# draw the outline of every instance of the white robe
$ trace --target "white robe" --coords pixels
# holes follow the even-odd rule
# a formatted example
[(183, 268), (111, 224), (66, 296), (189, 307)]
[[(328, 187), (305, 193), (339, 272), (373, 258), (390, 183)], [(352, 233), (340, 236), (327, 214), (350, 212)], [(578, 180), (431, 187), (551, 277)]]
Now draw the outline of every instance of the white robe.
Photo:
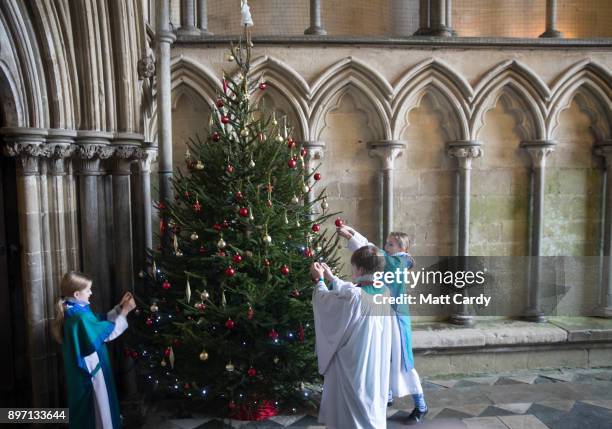
[[(391, 307), (387, 305), (373, 304), (373, 296), (353, 284), (336, 279), (333, 290), (329, 290), (322, 281), (317, 284), (313, 293), (313, 308), (315, 321), (316, 345), (319, 372), (324, 376), (323, 394), (319, 414), (319, 421), (331, 429), (386, 429), (386, 408), (389, 385), (389, 371), (391, 347)], [(390, 296), (385, 289), (385, 296)]]
[[(94, 394), (96, 425), (96, 429), (113, 429), (113, 424), (108, 399), (108, 394), (102, 369), (100, 369), (92, 379)], [(107, 320), (115, 323), (115, 328), (105, 340), (105, 342), (111, 341), (118, 337), (127, 329), (128, 325), (126, 317), (120, 314), (118, 306), (107, 313)], [(90, 373), (99, 365), (99, 358), (96, 351), (91, 354), (83, 358)]]

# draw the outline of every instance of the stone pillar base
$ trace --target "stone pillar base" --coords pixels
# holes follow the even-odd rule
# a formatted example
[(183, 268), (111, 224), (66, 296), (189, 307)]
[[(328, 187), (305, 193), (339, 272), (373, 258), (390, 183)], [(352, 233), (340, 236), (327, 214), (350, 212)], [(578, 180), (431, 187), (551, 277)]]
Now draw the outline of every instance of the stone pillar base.
[(326, 29), (325, 31), (324, 28), (319, 26), (312, 26), (307, 29), (304, 32), (305, 35), (327, 35)]
[(523, 316), (521, 316), (521, 319), (526, 321), (538, 323), (546, 323), (547, 319), (544, 315), (541, 310), (537, 309), (538, 310), (527, 310)]
[(180, 27), (177, 31), (177, 36), (197, 36), (201, 35), (201, 30), (195, 27)]
[(594, 314), (595, 317), (610, 318), (612, 318), (612, 307), (599, 307), (595, 309)]
[(474, 316), (470, 315), (465, 315), (453, 314), (455, 315), (451, 315), (449, 319), (449, 323), (457, 325), (469, 327), (474, 326), (475, 322)]
[(543, 33), (538, 37), (541, 38), (563, 38), (563, 33), (557, 30), (547, 30), (547, 31)]

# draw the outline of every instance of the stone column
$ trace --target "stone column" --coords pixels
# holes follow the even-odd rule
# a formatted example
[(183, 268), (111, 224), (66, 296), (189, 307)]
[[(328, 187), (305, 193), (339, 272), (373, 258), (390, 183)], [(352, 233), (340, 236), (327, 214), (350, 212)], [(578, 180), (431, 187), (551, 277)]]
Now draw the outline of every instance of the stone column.
[(557, 23), (557, 0), (546, 0), (546, 31), (538, 37), (545, 38), (562, 38), (563, 34), (556, 29)]
[(546, 322), (546, 318), (540, 308), (540, 274), (541, 268), (540, 263), (544, 208), (545, 163), (547, 155), (554, 150), (555, 143), (551, 141), (529, 141), (522, 142), (520, 146), (528, 152), (532, 161), (531, 166), (531, 172), (530, 176), (532, 195), (530, 195), (531, 205), (530, 217), (529, 221), (531, 234), (528, 270), (528, 282), (527, 304), (523, 316), (527, 320), (540, 323)]
[[(464, 264), (469, 254), (469, 235), (470, 213), (471, 177), (471, 170), (472, 160), (482, 156), (482, 150), (479, 142), (471, 140), (452, 142), (447, 144), (447, 153), (458, 160), (458, 168), (457, 172), (458, 180), (458, 193), (457, 197), (458, 213), (458, 255)], [(466, 326), (470, 326), (474, 324), (474, 316), (470, 314), (469, 307), (467, 304), (460, 304), (455, 306), (449, 321), (454, 324)], [(461, 292), (462, 296), (468, 296), (468, 290), (462, 288)]]
[(80, 163), (78, 170), (79, 207), (82, 259), (82, 271), (93, 278), (94, 284), (98, 285), (97, 295), (101, 298), (96, 301), (100, 307), (100, 311), (114, 304), (111, 293), (108, 289), (111, 285), (109, 268), (110, 264), (107, 233), (106, 228), (107, 224), (104, 192), (101, 192), (102, 184), (101, 177), (104, 173), (101, 164), (101, 160), (108, 159), (114, 153), (114, 148), (108, 145), (113, 134), (104, 132), (90, 131), (79, 131), (77, 135), (77, 142), (79, 146), (78, 155)]
[(322, 26), (321, 17), (321, 0), (310, 0), (310, 27), (305, 30), (304, 34), (309, 35), (326, 35), (327, 33)]
[(408, 37), (412, 35), (410, 32), (410, 24), (412, 11), (410, 7), (409, 1), (403, 0), (391, 0), (390, 6), (391, 10), (392, 28), (392, 35), (399, 37)]
[(370, 156), (376, 156), (381, 160), (383, 188), (382, 202), (383, 210), (382, 222), (383, 226), (382, 237), (380, 237), (380, 241), (383, 245), (388, 235), (393, 229), (393, 202), (394, 196), (393, 192), (394, 188), (393, 184), (394, 174), (394, 162), (396, 158), (402, 154), (406, 144), (405, 142), (396, 140), (382, 140), (375, 142), (369, 142), (369, 152)]
[(2, 132), (4, 139), (4, 154), (16, 158), (17, 176), (17, 189), (19, 220), (19, 229), (21, 249), (21, 263), (25, 319), (25, 325), (27, 366), (31, 377), (31, 407), (48, 407), (50, 402), (50, 380), (48, 372), (49, 329), (46, 318), (46, 301), (53, 298), (46, 296), (44, 280), (43, 251), (40, 198), (40, 157), (48, 155), (44, 143), (48, 131), (40, 129), (14, 128), (3, 128)]
[(452, 0), (446, 0), (446, 7), (445, 16), (446, 26), (448, 30), (451, 34), (451, 36), (457, 36), (457, 35), (456, 31), (452, 28)]
[(200, 35), (207, 36), (211, 36), (214, 34), (208, 30), (207, 6), (207, 0), (198, 0), (198, 26), (200, 31)]
[(431, 0), (431, 7), (430, 18), (431, 30), (429, 33), (429, 35), (440, 37), (448, 37), (452, 35), (446, 23), (446, 0)]
[(595, 315), (601, 317), (612, 318), (612, 140), (595, 143), (594, 150), (595, 154), (604, 157), (605, 163), (605, 179), (604, 212), (603, 237), (603, 270), (602, 281), (600, 285), (600, 295), (598, 305), (595, 311)]
[[(172, 122), (171, 99), (171, 79), (170, 66), (171, 46), (176, 37), (169, 27), (169, 0), (158, 0), (158, 27), (157, 38), (159, 67), (156, 68), (158, 85), (157, 98), (158, 120), (158, 136), (159, 158), (158, 168), (159, 180), (159, 201), (168, 202), (172, 200), (173, 190), (171, 181), (173, 172), (172, 153)], [(162, 244), (166, 249), (168, 237), (166, 233), (162, 239)]]
[(137, 274), (142, 270), (146, 269), (147, 262), (146, 255), (146, 249), (152, 249), (153, 245), (152, 222), (152, 211), (151, 188), (150, 176), (151, 164), (155, 159), (157, 155), (157, 149), (150, 143), (146, 143), (143, 147), (138, 150), (136, 154), (137, 186), (134, 193), (134, 217), (134, 270)]
[[(319, 161), (322, 160), (324, 153), (325, 146), (325, 142), (321, 141), (305, 141), (301, 143), (303, 148), (307, 149), (309, 153), (309, 157), (306, 162), (305, 169), (306, 175), (309, 176), (313, 173), (316, 167), (313, 162), (317, 160)], [(306, 195), (306, 199), (305, 203), (310, 204), (315, 198), (318, 190), (314, 189)], [(306, 184), (312, 188), (316, 182), (312, 179)], [(314, 215), (311, 210), (311, 219), (313, 219)]]
[(431, 2), (433, 0), (420, 0), (419, 5), (419, 28), (414, 35), (417, 36), (429, 35), (430, 31), (431, 23), (430, 25)]
[[(76, 202), (70, 199), (67, 179), (70, 169), (68, 164), (70, 158), (76, 150), (74, 143), (76, 135), (76, 131), (52, 129), (48, 131), (46, 147), (48, 151), (47, 168), (48, 176), (47, 180), (50, 191), (47, 196), (48, 206), (48, 221), (50, 245), (47, 246), (49, 263), (45, 265), (50, 280), (46, 285), (46, 293), (49, 298), (47, 302), (47, 316), (50, 324), (55, 317), (55, 301), (60, 295), (59, 287), (63, 275), (70, 270), (78, 269), (77, 265), (73, 264), (72, 253), (76, 245), (72, 228), (77, 226), (71, 223), (71, 213), (76, 211)], [(60, 358), (56, 355), (61, 349), (52, 346), (49, 351), (48, 373), (50, 386), (54, 397), (53, 403), (59, 405), (62, 401), (59, 390), (60, 382), (63, 371)]]
[(181, 25), (177, 32), (181, 36), (195, 36), (201, 34), (197, 27), (196, 29), (195, 20), (195, 5), (194, 0), (181, 0), (180, 11), (181, 9)]

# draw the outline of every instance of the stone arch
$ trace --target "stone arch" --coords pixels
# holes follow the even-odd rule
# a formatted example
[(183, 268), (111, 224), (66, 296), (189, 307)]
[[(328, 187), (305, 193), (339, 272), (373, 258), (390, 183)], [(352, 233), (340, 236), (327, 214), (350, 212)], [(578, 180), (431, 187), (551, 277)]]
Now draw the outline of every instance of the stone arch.
[(308, 127), (307, 112), (309, 112), (308, 100), (310, 97), (310, 88), (307, 82), (292, 68), (287, 64), (279, 60), (272, 57), (265, 56), (254, 60), (251, 66), (249, 77), (251, 80), (257, 82), (262, 78), (268, 85), (269, 89), (265, 91), (256, 91), (253, 95), (253, 100), (257, 105), (262, 98), (273, 92), (275, 101), (284, 106), (284, 110), (292, 113), (292, 118), (293, 128), (298, 132), (294, 134), (304, 140), (310, 139), (307, 137)]
[(484, 118), (487, 112), (496, 106), (497, 102), (501, 99), (515, 116), (525, 140), (543, 140), (546, 136), (546, 129), (544, 119), (544, 115), (546, 111), (546, 105), (550, 97), (550, 92), (547, 86), (528, 68), (513, 60), (509, 60), (492, 69), (481, 79), (475, 89), (475, 97), (472, 109), (472, 115), (470, 119), (470, 139), (476, 139), (479, 132), (484, 124)]
[(312, 86), (313, 97), (311, 104), (311, 114), (309, 126), (310, 140), (316, 140), (321, 132), (323, 120), (333, 101), (341, 98), (347, 88), (353, 88), (357, 92), (361, 94), (364, 104), (372, 107), (372, 111), (376, 117), (374, 121), (376, 134), (382, 139), (390, 139), (392, 134), (390, 125), (391, 109), (389, 101), (393, 95), (393, 90), (386, 80), (377, 72), (362, 62), (349, 57), (328, 68), (317, 80)]
[(393, 103), (393, 115), (392, 120), (393, 138), (397, 140), (407, 125), (405, 121), (409, 111), (418, 106), (425, 95), (429, 93), (435, 107), (439, 107), (438, 112), (442, 114), (444, 131), (449, 141), (454, 140), (464, 140), (468, 138), (468, 126), (467, 115), (469, 111), (469, 102), (474, 94), (468, 82), (443, 63), (434, 59), (429, 59), (420, 63), (411, 69), (399, 79), (395, 87), (395, 95)]
[(17, 89), (16, 84), (12, 77), (8, 68), (4, 61), (0, 61), (0, 101), (2, 102), (0, 105), (0, 115), (3, 125), (9, 127), (22, 127), (25, 121), (23, 109), (20, 98), (17, 94)]
[(306, 140), (304, 128), (307, 124), (305, 120), (305, 116), (297, 111), (295, 106), (288, 97), (275, 87), (271, 86), (263, 93), (258, 94), (254, 101), (261, 109), (265, 103), (265, 109), (276, 112), (276, 117), (280, 125), (283, 126), (282, 119), (283, 114), (287, 116), (287, 122), (290, 133), (295, 140), (302, 141)]
[(590, 129), (596, 141), (601, 141), (612, 137), (612, 75), (603, 67), (589, 60), (585, 60), (572, 66), (558, 78), (553, 87), (553, 96), (547, 121), (548, 135), (552, 136), (559, 125), (559, 119), (561, 112), (569, 108), (572, 101), (576, 101), (579, 107), (591, 119), (591, 125)]

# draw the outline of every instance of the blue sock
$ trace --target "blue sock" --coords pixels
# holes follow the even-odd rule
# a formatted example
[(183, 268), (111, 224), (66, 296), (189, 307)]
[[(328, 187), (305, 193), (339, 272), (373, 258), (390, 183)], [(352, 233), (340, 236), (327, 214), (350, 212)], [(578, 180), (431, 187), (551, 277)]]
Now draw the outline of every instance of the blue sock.
[(412, 396), (415, 406), (418, 410), (422, 412), (427, 410), (427, 406), (424, 397), (425, 396), (421, 393), (422, 394), (413, 394)]

